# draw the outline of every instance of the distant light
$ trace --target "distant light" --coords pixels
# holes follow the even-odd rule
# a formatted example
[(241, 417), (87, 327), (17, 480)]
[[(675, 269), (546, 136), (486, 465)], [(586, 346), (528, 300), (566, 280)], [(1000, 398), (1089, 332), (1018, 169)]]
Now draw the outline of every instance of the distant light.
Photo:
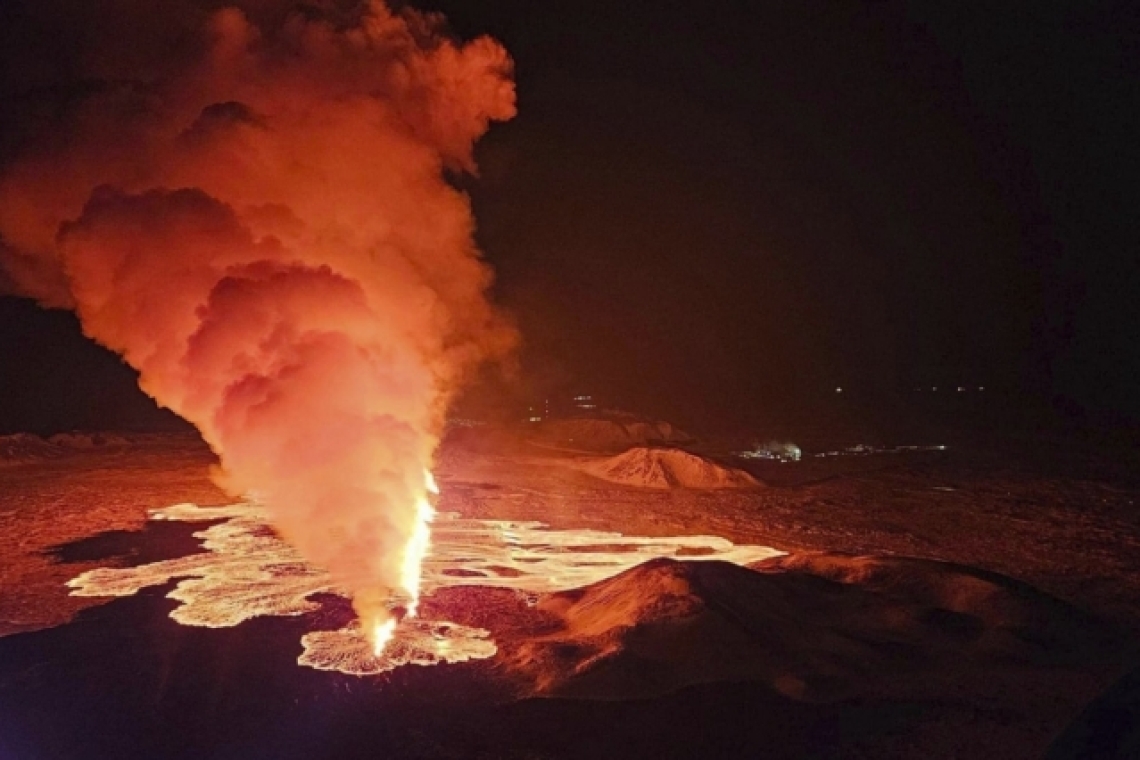
[(932, 391), (937, 392), (938, 390), (938, 388), (933, 386)]
[(836, 393), (842, 393), (843, 391), (844, 390), (840, 387), (837, 387), (835, 390)]
[(985, 387), (983, 386), (979, 386), (978, 389), (980, 392), (985, 390)]
[(958, 386), (957, 389), (958, 392), (963, 392), (966, 390), (965, 387), (961, 386)]

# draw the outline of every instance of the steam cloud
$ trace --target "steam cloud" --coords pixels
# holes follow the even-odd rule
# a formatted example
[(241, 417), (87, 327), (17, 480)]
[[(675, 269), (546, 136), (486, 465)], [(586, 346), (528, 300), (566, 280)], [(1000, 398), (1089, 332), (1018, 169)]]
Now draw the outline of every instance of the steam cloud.
[(140, 373), (143, 390), (194, 424), (221, 458), (220, 480), (232, 493), (254, 492), (268, 506), (282, 535), (353, 594), (360, 614), (378, 616), (389, 591), (399, 587), (403, 551), (415, 527), (417, 507), (451, 393), (478, 362), (510, 351), (515, 333), (484, 297), (491, 276), (474, 245), (469, 199), (444, 181), (445, 169), (473, 171), (472, 146), (492, 121), (510, 119), (516, 110), (510, 60), (501, 46), (486, 37), (462, 45), (442, 35), (440, 18), (370, 3), (351, 15), (323, 16), (310, 9), (260, 25), (235, 7), (211, 12), (197, 33), (198, 50), (145, 81), (103, 79), (73, 98), (50, 132), (28, 141), (0, 177), (0, 229), (3, 268), (21, 291), (50, 306), (74, 307), (88, 336), (116, 351)]

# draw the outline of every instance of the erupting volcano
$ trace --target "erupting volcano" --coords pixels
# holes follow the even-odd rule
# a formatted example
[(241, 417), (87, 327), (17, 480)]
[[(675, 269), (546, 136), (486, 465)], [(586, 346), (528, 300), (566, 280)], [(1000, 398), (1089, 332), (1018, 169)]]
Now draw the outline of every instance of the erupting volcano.
[(16, 0), (0, 4), (0, 756), (3, 760), (603, 758), (1140, 758), (1140, 354), (1134, 209), (1122, 184), (1132, 181), (1132, 32), (1118, 8), (988, 3), (588, 3), (359, 0)]
[(274, 526), (309, 559), (350, 590), (379, 650), (396, 623), (390, 612), (399, 596), (409, 617), (416, 613), (421, 562), (429, 542), (431, 467), (449, 398), (477, 362), (505, 355), (514, 342), (513, 330), (484, 298), (491, 277), (472, 241), (473, 221), (467, 197), (444, 180), (443, 171), (473, 171), (472, 144), (492, 122), (515, 114), (511, 62), (503, 48), (486, 37), (464, 44), (445, 36), (442, 18), (406, 10), (394, 12), (378, 0), (350, 14), (295, 14), (258, 24), (233, 7), (205, 16), (192, 52), (153, 62), (145, 77), (117, 80), (114, 71), (99, 70), (104, 85), (84, 92), (55, 132), (34, 143), (0, 175), (0, 232), (8, 246), (3, 263), (23, 289), (47, 306), (75, 308), (87, 335), (116, 351), (140, 373), (143, 390), (194, 424), (221, 459), (216, 480), (233, 494), (253, 494), (272, 511)]

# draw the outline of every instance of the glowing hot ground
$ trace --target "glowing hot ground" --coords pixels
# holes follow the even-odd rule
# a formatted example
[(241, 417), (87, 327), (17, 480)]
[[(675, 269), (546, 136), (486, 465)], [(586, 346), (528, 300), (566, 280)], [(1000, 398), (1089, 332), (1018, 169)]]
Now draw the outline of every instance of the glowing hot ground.
[[(309, 565), (270, 529), (266, 511), (254, 503), (214, 507), (180, 504), (152, 511), (150, 519), (192, 522), (224, 520), (194, 534), (203, 541), (204, 553), (128, 568), (100, 568), (83, 573), (69, 582), (73, 596), (128, 597), (143, 588), (181, 579), (169, 596), (182, 603), (171, 612), (172, 619), (189, 626), (230, 627), (257, 616), (298, 616), (318, 610), (321, 606), (309, 598), (321, 592), (349, 596), (335, 586), (327, 572)], [(539, 522), (465, 519), (449, 512), (435, 515), (430, 552), (423, 561), (420, 588), (422, 598), (449, 586), (485, 586), (509, 589), (528, 595), (567, 590), (603, 581), (650, 559), (668, 557), (680, 560), (720, 560), (742, 565), (784, 554), (770, 547), (738, 545), (717, 536), (642, 537), (592, 530), (554, 530)], [(304, 634), (300, 665), (358, 675), (378, 674), (408, 664), (426, 665), (489, 658), (497, 651), (490, 631), (441, 620), (406, 617), (394, 626), (381, 652), (357, 622), (335, 631), (320, 630)], [(410, 599), (396, 599), (390, 605), (407, 609)]]

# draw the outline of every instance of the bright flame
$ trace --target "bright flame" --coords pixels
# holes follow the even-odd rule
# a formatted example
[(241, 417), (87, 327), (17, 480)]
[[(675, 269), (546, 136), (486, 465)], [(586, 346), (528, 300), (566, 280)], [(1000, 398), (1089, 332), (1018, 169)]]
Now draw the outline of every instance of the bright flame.
[[(414, 617), (418, 608), (423, 561), (430, 548), (430, 524), (434, 518), (436, 512), (425, 494), (417, 502), (417, 522), (406, 548), (402, 566), (401, 585), (411, 599), (406, 610), (409, 617)], [(432, 472), (424, 470), (425, 490), (434, 495), (440, 493)]]
[[(431, 472), (424, 469), (424, 483), (425, 495), (420, 496), (416, 504), (416, 523), (411, 536), (405, 548), (401, 569), (401, 587), (409, 599), (406, 609), (406, 617), (415, 617), (418, 610), (423, 561), (430, 548), (430, 524), (435, 516), (435, 511), (426, 494), (439, 495), (439, 488)], [(372, 636), (374, 654), (379, 657), (394, 634), (397, 623), (396, 619), (390, 617), (373, 623)]]
[(381, 656), (386, 646), (393, 636), (397, 621), (395, 618), (389, 618), (381, 622), (377, 622), (374, 626), (372, 631), (373, 649), (374, 654), (377, 658)]

